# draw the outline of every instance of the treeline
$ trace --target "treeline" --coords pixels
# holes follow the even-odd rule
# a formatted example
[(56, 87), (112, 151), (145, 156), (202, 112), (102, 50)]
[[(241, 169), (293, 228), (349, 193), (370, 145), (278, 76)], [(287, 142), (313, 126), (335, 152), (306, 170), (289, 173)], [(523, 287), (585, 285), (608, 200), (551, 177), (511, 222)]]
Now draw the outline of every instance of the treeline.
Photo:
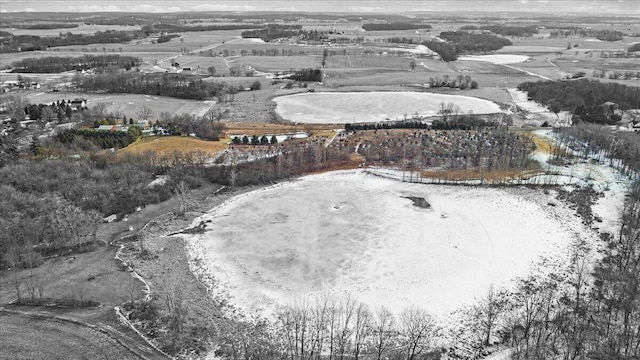
[(71, 32), (63, 33), (56, 37), (43, 37), (28, 35), (13, 35), (0, 38), (0, 53), (41, 50), (45, 50), (52, 47), (76, 45), (86, 45), (100, 43), (125, 43), (143, 37), (142, 32), (132, 31), (125, 31), (107, 30), (102, 32), (99, 31), (93, 34), (72, 34)]
[(176, 98), (199, 100), (205, 100), (231, 93), (235, 93), (239, 90), (223, 82), (205, 82), (200, 78), (192, 76), (179, 74), (163, 74), (157, 75), (149, 74), (130, 73), (126, 74), (105, 74), (82, 77), (79, 81), (78, 88), (83, 91), (93, 92), (98, 91), (105, 91), (111, 93), (128, 93), (175, 97)]
[(368, 162), (384, 164), (392, 164), (415, 169), (442, 168), (453, 170), (460, 170), (472, 168), (479, 168), (487, 170), (525, 169), (530, 163), (529, 154), (535, 149), (535, 145), (529, 137), (502, 129), (484, 129), (477, 131), (461, 131), (419, 130), (410, 134), (400, 133), (391, 133), (364, 140), (358, 150), (359, 154), (364, 156)]
[(530, 37), (539, 32), (536, 26), (515, 26), (493, 25), (483, 25), (479, 26), (471, 25), (463, 26), (458, 29), (462, 31), (477, 30), (483, 30), (490, 31), (498, 35), (507, 36)]
[(455, 45), (444, 42), (433, 40), (429, 41), (425, 41), (421, 43), (431, 50), (437, 53), (443, 61), (448, 62), (455, 61), (459, 54)]
[(288, 76), (288, 79), (296, 81), (303, 81), (310, 82), (308, 81), (322, 82), (323, 76), (321, 69), (313, 69), (309, 68), (307, 69), (303, 69), (295, 71), (294, 73)]
[(230, 333), (223, 335), (221, 348), (217, 352), (222, 358), (232, 359), (348, 359), (440, 359), (444, 350), (437, 345), (438, 328), (434, 317), (426, 310), (416, 307), (408, 307), (395, 314), (386, 307), (371, 308), (347, 295), (341, 298), (332, 298), (326, 295), (315, 299), (297, 302), (279, 309), (275, 314), (276, 320), (272, 323), (264, 323), (246, 328), (239, 327)]
[(395, 121), (355, 123), (345, 123), (345, 131), (368, 130), (399, 129), (418, 129), (441, 130), (478, 130), (484, 128), (495, 128), (500, 127), (500, 123), (494, 120), (485, 120), (482, 115), (476, 115), (464, 114), (466, 115), (453, 117), (447, 120), (441, 119), (437, 119), (430, 122), (422, 119), (415, 119)]
[(566, 37), (576, 35), (583, 37), (594, 37), (600, 40), (605, 41), (618, 41), (623, 39), (625, 35), (624, 33), (618, 31), (605, 29), (601, 30), (583, 29), (576, 27), (563, 30), (551, 31), (549, 36), (553, 38), (562, 37)]
[(396, 22), (392, 23), (367, 23), (362, 25), (362, 29), (366, 31), (381, 31), (404, 30), (430, 29), (432, 29), (431, 25), (425, 24), (415, 24), (409, 23)]
[(80, 25), (76, 23), (50, 23), (45, 23), (23, 24), (13, 24), (10, 26), (14, 28), (25, 29), (61, 29), (76, 28)]
[(299, 35), (302, 31), (302, 25), (288, 25), (272, 24), (268, 24), (266, 28), (244, 31), (240, 34), (244, 38), (259, 38), (267, 42), (275, 39), (282, 38), (287, 38)]
[(627, 52), (636, 52), (640, 51), (640, 43), (634, 43), (627, 48)]
[(457, 53), (478, 52), (484, 52), (493, 51), (503, 48), (501, 47), (512, 45), (510, 40), (489, 34), (475, 34), (464, 32), (456, 32), (454, 31), (450, 32), (443, 32), (438, 36), (454, 45)]
[(80, 150), (88, 150), (96, 148), (102, 149), (119, 148), (123, 148), (134, 142), (141, 134), (141, 128), (132, 125), (127, 131), (101, 131), (89, 129), (71, 129), (63, 131), (56, 135), (55, 140), (65, 146), (70, 147)]
[(449, 75), (444, 74), (442, 78), (439, 77), (433, 78), (430, 77), (428, 83), (432, 87), (444, 87), (455, 88), (459, 89), (464, 90), (468, 88), (475, 89), (479, 86), (477, 82), (471, 79), (471, 76), (467, 75), (464, 76), (460, 75), (454, 78), (450, 78)]
[(194, 32), (205, 31), (228, 30), (254, 29), (263, 28), (263, 25), (245, 24), (212, 25), (187, 25), (163, 23), (157, 23), (155, 24), (143, 25), (140, 30), (147, 35), (155, 33), (162, 32), (172, 33), (179, 32)]
[(477, 34), (460, 31), (458, 32), (442, 32), (439, 37), (447, 41), (445, 42), (434, 40), (425, 41), (421, 43), (438, 54), (442, 60), (448, 62), (456, 60), (461, 53), (467, 53), (495, 51), (505, 46), (512, 45), (510, 40), (490, 34)]
[(141, 64), (141, 59), (137, 57), (117, 55), (85, 55), (78, 57), (66, 57), (54, 56), (27, 58), (11, 63), (13, 68), (12, 72), (29, 73), (55, 73), (73, 70), (77, 71), (90, 69), (112, 67), (121, 68), (128, 70)]
[(157, 43), (160, 43), (169, 42), (171, 39), (180, 37), (180, 35), (176, 34), (167, 34), (163, 35), (160, 35), (157, 39)]
[[(572, 112), (577, 120), (603, 124), (608, 123), (614, 123), (620, 120), (620, 116), (614, 112), (616, 107), (622, 110), (640, 108), (640, 88), (613, 83), (602, 83), (596, 80), (581, 79), (574, 81), (551, 81), (529, 82), (519, 84), (518, 89), (526, 91), (531, 99), (547, 106), (555, 113), (564, 110)], [(606, 102), (612, 102), (616, 106), (604, 106)]]

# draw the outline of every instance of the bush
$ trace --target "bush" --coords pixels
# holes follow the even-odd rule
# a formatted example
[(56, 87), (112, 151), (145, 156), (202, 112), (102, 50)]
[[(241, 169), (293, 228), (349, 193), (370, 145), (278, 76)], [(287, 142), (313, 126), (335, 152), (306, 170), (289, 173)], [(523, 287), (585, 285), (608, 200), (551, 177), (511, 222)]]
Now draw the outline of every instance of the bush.
[(257, 80), (253, 82), (250, 87), (251, 90), (260, 90), (261, 88), (261, 82)]

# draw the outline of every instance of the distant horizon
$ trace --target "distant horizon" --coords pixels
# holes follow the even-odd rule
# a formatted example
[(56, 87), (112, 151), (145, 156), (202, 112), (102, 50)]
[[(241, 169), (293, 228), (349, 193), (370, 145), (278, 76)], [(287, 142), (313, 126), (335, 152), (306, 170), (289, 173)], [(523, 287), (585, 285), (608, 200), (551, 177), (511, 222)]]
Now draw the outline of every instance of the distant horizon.
[(494, 0), (490, 1), (470, 0), (392, 1), (368, 0), (345, 0), (341, 1), (329, 0), (276, 0), (272, 1), (258, 0), (223, 0), (214, 2), (198, 0), (172, 1), (166, 0), (144, 0), (137, 2), (118, 0), (97, 0), (88, 2), (81, 0), (0, 0), (0, 13), (72, 12), (83, 13), (110, 12), (159, 13), (218, 12), (253, 12), (330, 13), (376, 14), (441, 13), (520, 13), (524, 15), (535, 13), (554, 15), (570, 14), (575, 15), (630, 16), (640, 16), (640, 1), (636, 0)]

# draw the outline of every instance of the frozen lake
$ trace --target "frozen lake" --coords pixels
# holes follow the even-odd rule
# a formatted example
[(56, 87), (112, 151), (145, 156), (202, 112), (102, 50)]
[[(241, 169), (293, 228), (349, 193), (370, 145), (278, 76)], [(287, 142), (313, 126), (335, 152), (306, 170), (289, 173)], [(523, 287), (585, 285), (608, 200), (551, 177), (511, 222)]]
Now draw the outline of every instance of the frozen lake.
[(441, 103), (452, 103), (459, 106), (462, 112), (467, 113), (471, 111), (476, 114), (499, 113), (501, 108), (495, 103), (487, 100), (466, 96), (430, 93), (424, 92), (323, 92), (319, 93), (304, 93), (277, 97), (272, 100), (277, 103), (276, 112), (285, 119), (295, 122), (306, 123), (343, 123), (370, 122), (402, 119), (405, 115), (409, 117), (417, 113), (422, 116), (433, 116), (438, 114)]
[[(372, 306), (383, 305), (395, 310), (413, 304), (437, 314), (445, 314), (484, 295), (489, 286), (507, 284), (516, 276), (528, 273), (541, 256), (563, 257), (576, 235), (596, 241), (593, 233), (585, 228), (571, 210), (560, 204), (549, 206), (554, 194), (545, 194), (540, 190), (517, 188), (504, 189), (410, 184), (381, 178), (358, 171), (342, 171), (302, 177), (298, 180), (243, 194), (233, 198), (194, 222), (208, 221), (206, 234), (186, 236), (190, 254), (206, 273), (214, 277), (225, 294), (229, 294), (234, 302), (246, 311), (259, 313), (272, 306), (323, 293), (350, 294)], [(431, 209), (417, 208), (407, 196), (422, 197), (432, 205)]]

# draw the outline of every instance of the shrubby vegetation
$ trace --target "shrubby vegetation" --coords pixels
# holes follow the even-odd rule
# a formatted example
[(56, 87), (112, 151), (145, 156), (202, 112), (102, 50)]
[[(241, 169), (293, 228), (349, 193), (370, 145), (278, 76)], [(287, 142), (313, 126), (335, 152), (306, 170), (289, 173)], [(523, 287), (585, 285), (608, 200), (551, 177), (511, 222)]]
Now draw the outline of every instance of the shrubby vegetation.
[(611, 124), (620, 120), (620, 116), (614, 113), (612, 106), (604, 106), (608, 102), (612, 102), (621, 110), (640, 108), (640, 88), (613, 83), (604, 83), (594, 80), (581, 79), (576, 81), (551, 81), (527, 82), (518, 85), (518, 89), (526, 91), (531, 99), (548, 106), (554, 112), (565, 110), (572, 112), (578, 120), (603, 124)]
[(79, 71), (91, 69), (113, 67), (117, 69), (122, 69), (129, 70), (141, 64), (141, 59), (137, 57), (117, 55), (85, 55), (77, 57), (68, 57), (52, 56), (32, 58), (26, 58), (12, 63), (13, 72), (28, 73), (55, 73), (73, 70)]
[(398, 22), (393, 23), (367, 23), (362, 25), (362, 28), (366, 31), (381, 31), (404, 30), (430, 29), (431, 29), (431, 25), (425, 24), (417, 24)]
[(99, 31), (93, 34), (74, 34), (70, 32), (64, 33), (60, 33), (60, 36), (54, 37), (43, 37), (28, 35), (13, 35), (0, 38), (0, 53), (5, 53), (23, 51), (45, 50), (52, 47), (75, 45), (86, 45), (100, 43), (125, 43), (143, 36), (142, 32), (125, 31), (107, 30), (105, 31)]

